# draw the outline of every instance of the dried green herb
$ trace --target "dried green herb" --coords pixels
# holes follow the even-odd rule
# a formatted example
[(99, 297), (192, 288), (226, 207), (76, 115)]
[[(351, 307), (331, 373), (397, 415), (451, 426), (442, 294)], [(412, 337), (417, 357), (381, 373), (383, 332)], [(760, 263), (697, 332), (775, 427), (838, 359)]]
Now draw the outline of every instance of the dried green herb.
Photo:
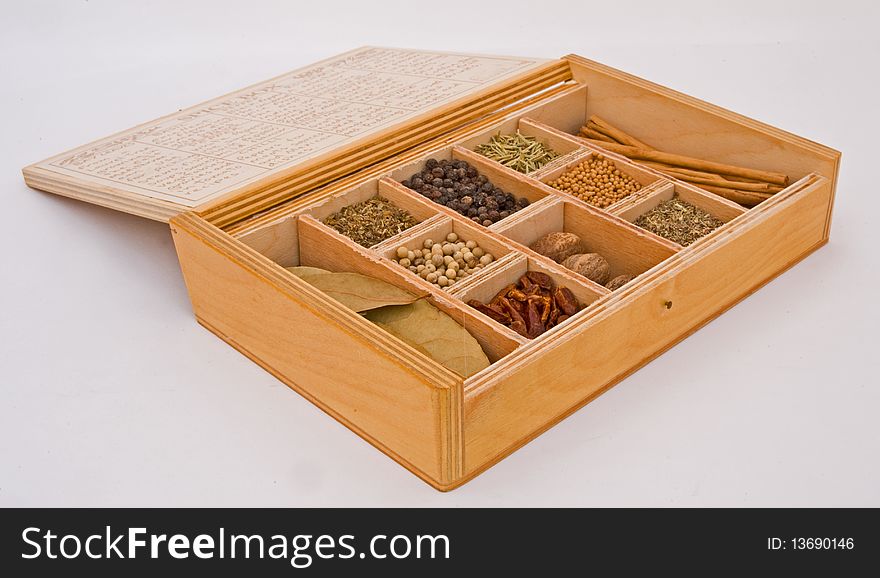
[(356, 273), (346, 272), (334, 272), (312, 267), (287, 267), (289, 271), (354, 311), (362, 312), (391, 305), (403, 305), (412, 303), (424, 296), (415, 295), (384, 281)]
[(639, 217), (635, 222), (637, 226), (677, 243), (682, 246), (687, 246), (721, 226), (724, 222), (705, 211), (676, 197), (662, 203)]
[(371, 247), (419, 223), (411, 214), (400, 208), (381, 196), (376, 196), (366, 201), (345, 207), (324, 219), (324, 223), (364, 247)]
[(478, 145), (474, 150), (476, 152), (522, 173), (527, 173), (537, 170), (560, 155), (533, 137), (522, 135), (519, 130), (513, 135), (503, 135), (499, 133), (493, 136), (488, 143)]

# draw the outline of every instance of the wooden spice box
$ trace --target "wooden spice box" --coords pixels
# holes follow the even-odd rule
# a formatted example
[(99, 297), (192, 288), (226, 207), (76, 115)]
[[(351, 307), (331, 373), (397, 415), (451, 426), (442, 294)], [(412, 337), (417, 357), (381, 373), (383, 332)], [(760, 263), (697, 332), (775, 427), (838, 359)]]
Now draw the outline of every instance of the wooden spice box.
[[(466, 482), (576, 410), (827, 242), (840, 154), (834, 150), (577, 56), (545, 61), (364, 48), (24, 168), (25, 180), (33, 187), (169, 221), (197, 321), (438, 490), (448, 490)], [(465, 380), (284, 269), (296, 264), (363, 273), (421, 294), (464, 326), (480, 343), (492, 365)], [(573, 136), (594, 113), (664, 151), (788, 174), (792, 184), (750, 209)], [(466, 160), (499, 187), (531, 202), (529, 206), (485, 228), (401, 185), (430, 158)], [(468, 299), (487, 300), (527, 271), (541, 271), (569, 288), (586, 308), (531, 341), (465, 304)], [(445, 292), (392, 261), (395, 248), (445, 236), (452, 231), (494, 253), (495, 261)], [(378, 194), (410, 212), (421, 223), (373, 247), (363, 248), (321, 222), (334, 211)], [(643, 185), (639, 191), (602, 210), (545, 184), (596, 151)], [(551, 230), (573, 232), (606, 257), (613, 272), (637, 275), (633, 281), (613, 292), (532, 251), (528, 245)], [(685, 248), (632, 224), (640, 215), (675, 195), (709, 212), (726, 224)], [(549, 145), (562, 156), (532, 174), (522, 175), (472, 151), (496, 133), (518, 130)], [(329, 108), (342, 127), (361, 114), (377, 119), (368, 130), (335, 135), (330, 131), (281, 135), (268, 118), (306, 124)], [(345, 108), (327, 86), (390, 109), (412, 102), (407, 114), (362, 106)], [(322, 92), (332, 104), (306, 110), (301, 94)], [(272, 159), (255, 169), (235, 167), (229, 160)], [(174, 194), (174, 186), (191, 186), (197, 180), (205, 195)], [(431, 88), (443, 94), (426, 104), (415, 96)], [(379, 95), (368, 90), (373, 82), (394, 88)], [(149, 148), (173, 148), (173, 159)]]

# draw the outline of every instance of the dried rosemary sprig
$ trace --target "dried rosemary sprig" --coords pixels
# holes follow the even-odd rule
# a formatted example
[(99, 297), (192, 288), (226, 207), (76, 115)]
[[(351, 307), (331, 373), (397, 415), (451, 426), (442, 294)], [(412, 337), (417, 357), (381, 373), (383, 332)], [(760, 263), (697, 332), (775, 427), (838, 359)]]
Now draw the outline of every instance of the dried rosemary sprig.
[(399, 208), (386, 199), (380, 196), (376, 196), (363, 202), (347, 206), (324, 219), (324, 223), (364, 247), (371, 247), (417, 224), (417, 220), (405, 210)]
[(636, 225), (685, 247), (721, 226), (724, 222), (703, 210), (678, 198), (678, 196), (664, 202), (642, 215), (635, 221)]
[(478, 145), (474, 151), (522, 173), (527, 173), (537, 170), (559, 155), (559, 154), (533, 137), (524, 136), (518, 131), (512, 135), (503, 135), (498, 133), (492, 137), (488, 143)]

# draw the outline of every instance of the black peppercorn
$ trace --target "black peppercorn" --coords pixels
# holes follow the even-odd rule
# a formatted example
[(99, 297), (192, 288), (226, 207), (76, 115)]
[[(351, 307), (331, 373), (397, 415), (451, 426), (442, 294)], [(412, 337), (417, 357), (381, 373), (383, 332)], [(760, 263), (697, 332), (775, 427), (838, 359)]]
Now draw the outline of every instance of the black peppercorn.
[(528, 200), (518, 199), (493, 184), (487, 177), (463, 160), (427, 159), (423, 170), (402, 181), (404, 185), (418, 192), (423, 196), (451, 209), (479, 224), (487, 226), (509, 216), (518, 210), (528, 205)]

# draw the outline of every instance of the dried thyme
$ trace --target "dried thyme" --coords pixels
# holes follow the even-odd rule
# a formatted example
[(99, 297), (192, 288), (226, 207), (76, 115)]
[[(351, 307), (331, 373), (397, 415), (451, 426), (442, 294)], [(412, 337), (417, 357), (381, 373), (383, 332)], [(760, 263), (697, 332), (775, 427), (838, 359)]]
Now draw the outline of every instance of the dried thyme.
[(474, 151), (521, 173), (529, 173), (542, 167), (550, 161), (559, 156), (554, 150), (534, 138), (523, 135), (518, 131), (512, 135), (503, 135), (499, 133), (493, 136), (488, 143), (478, 145)]
[(638, 218), (635, 222), (637, 226), (684, 246), (690, 244), (721, 226), (724, 222), (703, 210), (676, 197), (660, 204)]
[(381, 196), (376, 196), (366, 201), (347, 206), (324, 219), (324, 223), (364, 247), (371, 247), (417, 224), (417, 220), (405, 210), (399, 208)]

